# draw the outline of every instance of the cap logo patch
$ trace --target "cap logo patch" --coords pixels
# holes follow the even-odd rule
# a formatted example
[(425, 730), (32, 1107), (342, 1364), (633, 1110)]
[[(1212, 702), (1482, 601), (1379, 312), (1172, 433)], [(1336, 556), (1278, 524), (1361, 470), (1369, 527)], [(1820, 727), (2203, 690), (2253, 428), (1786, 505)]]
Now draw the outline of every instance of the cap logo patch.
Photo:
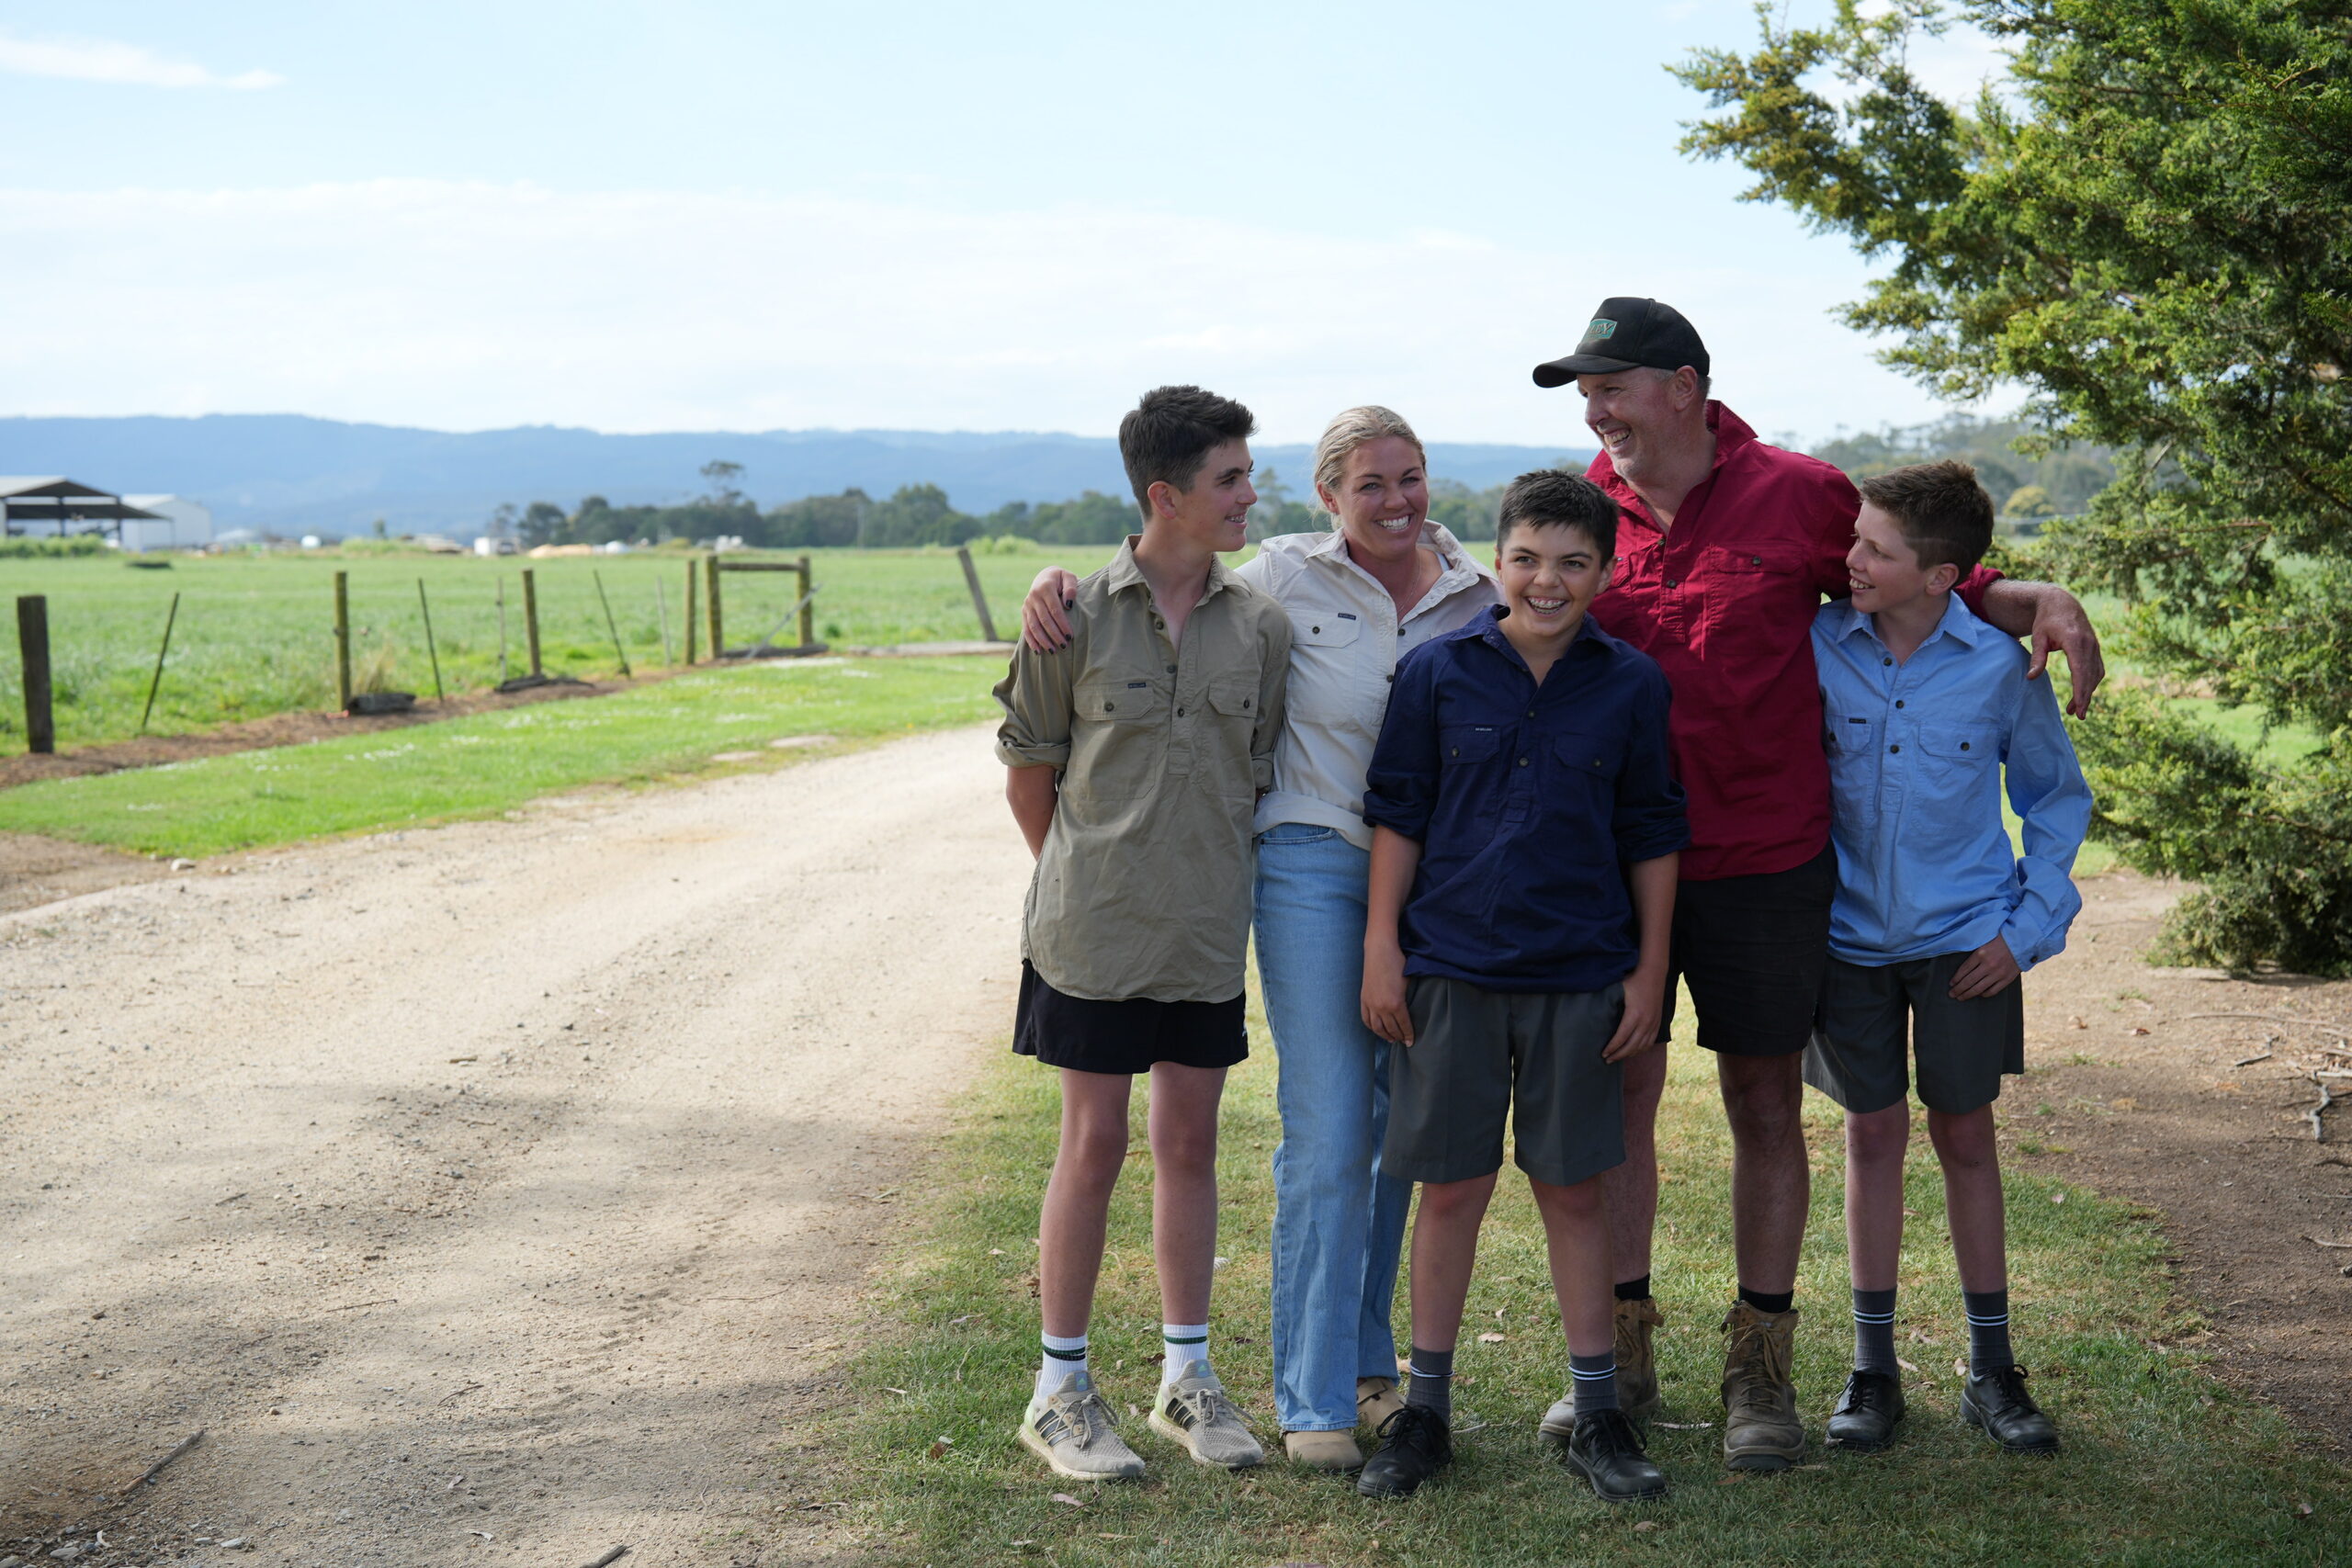
[(1606, 319), (1594, 319), (1589, 324), (1586, 334), (1588, 341), (1606, 340), (1613, 336), (1617, 327), (1616, 321)]

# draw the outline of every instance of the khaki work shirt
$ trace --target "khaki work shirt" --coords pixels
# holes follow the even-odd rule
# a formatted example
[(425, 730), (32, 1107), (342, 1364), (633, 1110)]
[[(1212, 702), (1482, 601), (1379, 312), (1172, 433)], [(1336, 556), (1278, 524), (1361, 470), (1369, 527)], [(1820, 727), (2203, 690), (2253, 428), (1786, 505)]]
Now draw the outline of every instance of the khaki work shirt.
[(1025, 902), (1023, 954), (1054, 989), (1080, 998), (1223, 1002), (1241, 994), (1251, 907), (1253, 809), (1258, 793), (1272, 786), (1291, 641), (1289, 619), (1280, 605), (1214, 562), (1201, 598), (1185, 623), (1181, 649), (1172, 646), (1134, 556), (1132, 535), (1109, 565), (1080, 581), (1070, 615), (1073, 639), (1063, 650), (1040, 656), (1021, 646), (994, 694), (1005, 712), (996, 752), (1008, 766), (1060, 768), (1058, 800)]

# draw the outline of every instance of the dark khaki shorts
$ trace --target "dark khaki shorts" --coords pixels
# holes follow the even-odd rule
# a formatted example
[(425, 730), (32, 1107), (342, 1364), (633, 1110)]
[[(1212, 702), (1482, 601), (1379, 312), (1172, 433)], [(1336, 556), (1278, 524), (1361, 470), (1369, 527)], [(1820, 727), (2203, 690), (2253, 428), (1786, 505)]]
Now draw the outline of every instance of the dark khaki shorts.
[(1576, 1184), (1623, 1162), (1621, 1068), (1600, 1057), (1623, 1012), (1622, 985), (1593, 993), (1517, 993), (1491, 991), (1449, 977), (1416, 977), (1408, 980), (1408, 1009), (1414, 1024), (1415, 1044), (1391, 1050), (1388, 1122), (1380, 1171), (1409, 1181), (1453, 1182), (1489, 1175), (1501, 1169), (1506, 1120), (1514, 1132), (1516, 1164), (1532, 1179), (1560, 1187)]
[(1959, 953), (1870, 967), (1830, 957), (1816, 1030), (1804, 1055), (1804, 1079), (1849, 1111), (1867, 1114), (1903, 1102), (1910, 1084), (1905, 1070), (1916, 1056), (1918, 1098), (1930, 1110), (1954, 1115), (1973, 1111), (1997, 1099), (2002, 1076), (2024, 1072), (2021, 981), (1992, 996), (1955, 1001), (1949, 995), (1950, 980), (1969, 954)]

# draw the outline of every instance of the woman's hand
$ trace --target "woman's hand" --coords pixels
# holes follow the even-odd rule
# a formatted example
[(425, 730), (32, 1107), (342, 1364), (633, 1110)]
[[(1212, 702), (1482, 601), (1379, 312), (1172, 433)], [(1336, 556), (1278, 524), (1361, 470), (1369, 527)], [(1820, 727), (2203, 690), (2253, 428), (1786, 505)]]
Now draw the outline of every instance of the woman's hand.
[(1073, 603), (1079, 579), (1064, 569), (1048, 565), (1040, 570), (1022, 604), (1023, 639), (1034, 653), (1051, 653), (1069, 645), (1072, 629), (1066, 611)]
[(1404, 960), (1400, 946), (1395, 942), (1366, 941), (1360, 1010), (1365, 1026), (1381, 1038), (1404, 1046), (1411, 1046), (1414, 1036), (1413, 1024), (1408, 1006)]
[(1603, 1061), (1616, 1065), (1655, 1046), (1664, 1007), (1665, 975), (1662, 969), (1652, 973), (1637, 967), (1623, 982), (1623, 1011), (1618, 1026), (1602, 1051)]

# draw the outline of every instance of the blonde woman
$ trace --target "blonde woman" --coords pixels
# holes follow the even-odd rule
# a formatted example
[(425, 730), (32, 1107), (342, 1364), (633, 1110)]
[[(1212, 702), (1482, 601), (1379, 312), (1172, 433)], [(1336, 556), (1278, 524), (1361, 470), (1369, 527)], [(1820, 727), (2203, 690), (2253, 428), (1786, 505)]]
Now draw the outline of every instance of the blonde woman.
[[(1426, 452), (1411, 427), (1392, 410), (1370, 404), (1341, 412), (1324, 432), (1315, 449), (1315, 491), (1336, 529), (1272, 537), (1238, 575), (1284, 606), (1293, 626), (1287, 718), (1276, 750), (1276, 784), (1256, 811), (1255, 937), (1269, 1021), (1280, 1064), (1278, 1100), (1283, 1133), (1273, 1160), (1277, 1201), (1272, 1237), (1272, 1342), (1276, 1401), (1289, 1458), (1320, 1469), (1353, 1472), (1364, 1460), (1351, 1432), (1360, 1421), (1376, 1427), (1398, 1409), (1391, 1308), (1410, 1188), (1377, 1168), (1387, 1113), (1387, 1044), (1363, 1026), (1360, 1004), (1371, 832), (1360, 815), (1364, 781), (1396, 661), (1408, 650), (1454, 630), (1499, 600), (1492, 577), (1443, 526), (1430, 522)], [(1069, 634), (1063, 608), (1077, 579), (1050, 566), (1040, 573), (1023, 606), (1024, 637), (1039, 652), (1063, 647)]]

